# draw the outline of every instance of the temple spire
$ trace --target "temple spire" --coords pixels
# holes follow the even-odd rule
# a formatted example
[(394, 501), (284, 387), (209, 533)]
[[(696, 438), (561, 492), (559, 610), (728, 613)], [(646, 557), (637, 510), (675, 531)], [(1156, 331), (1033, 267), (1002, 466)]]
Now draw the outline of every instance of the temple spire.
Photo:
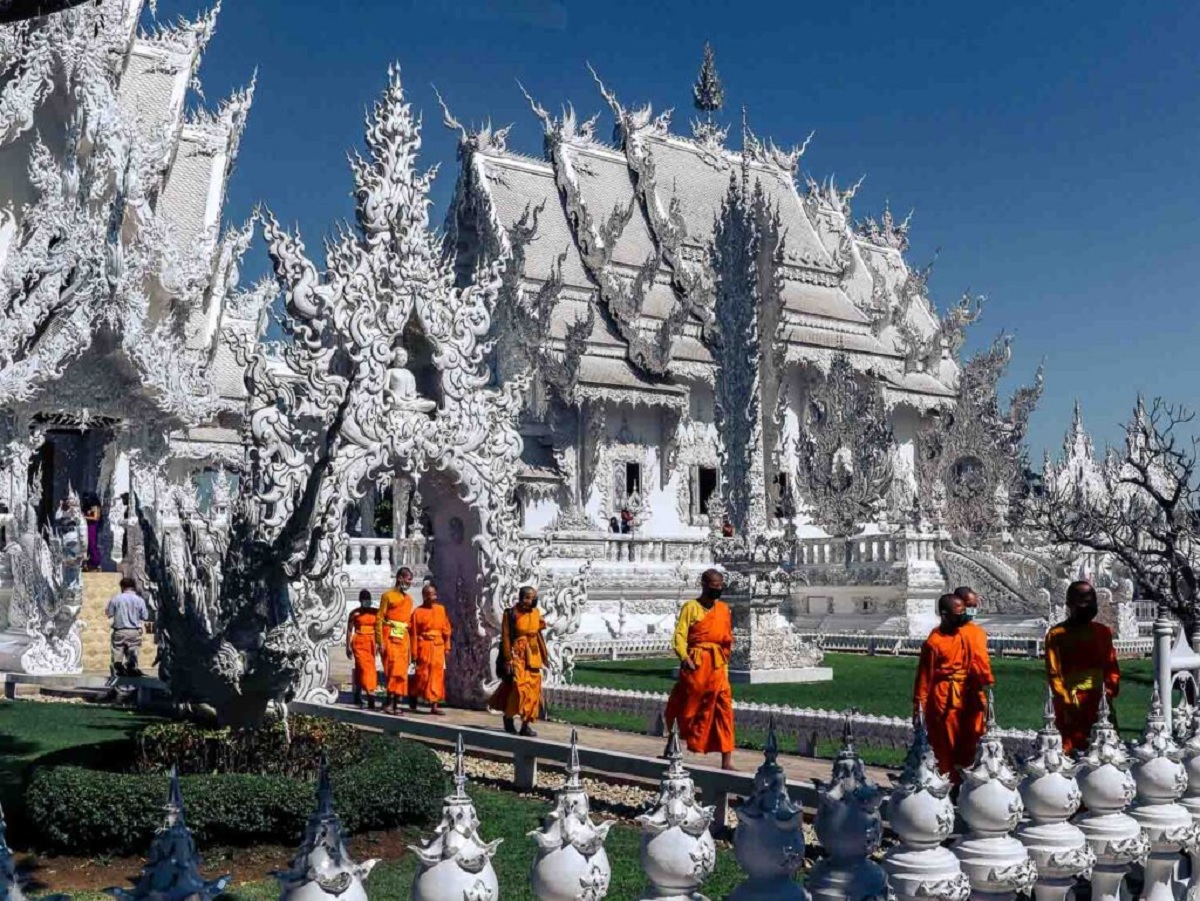
[(705, 114), (710, 125), (713, 113), (722, 109), (724, 101), (724, 90), (715, 63), (715, 54), (710, 43), (706, 42), (704, 46), (702, 64), (693, 89), (693, 98), (696, 109)]

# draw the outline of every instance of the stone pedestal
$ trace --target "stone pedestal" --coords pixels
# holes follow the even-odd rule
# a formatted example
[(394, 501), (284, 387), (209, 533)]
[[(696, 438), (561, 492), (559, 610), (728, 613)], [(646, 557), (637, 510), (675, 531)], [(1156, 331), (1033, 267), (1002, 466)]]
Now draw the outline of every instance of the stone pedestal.
[(789, 575), (774, 564), (760, 563), (726, 563), (727, 583), (726, 600), (731, 609), (734, 633), (734, 645), (729, 664), (729, 681), (744, 684), (826, 681), (833, 679), (832, 669), (818, 665), (823, 661), (823, 651), (814, 643), (804, 640), (782, 615), (781, 606), (788, 596)]

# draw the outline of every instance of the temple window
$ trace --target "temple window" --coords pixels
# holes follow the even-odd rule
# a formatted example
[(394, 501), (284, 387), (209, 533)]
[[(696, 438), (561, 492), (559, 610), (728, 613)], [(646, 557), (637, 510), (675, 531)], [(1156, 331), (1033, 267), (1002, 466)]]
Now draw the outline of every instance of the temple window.
[(625, 467), (625, 493), (627, 497), (635, 495), (641, 496), (642, 492), (642, 468), (640, 463), (634, 462), (626, 462)]
[(697, 470), (698, 502), (698, 512), (702, 515), (707, 515), (709, 511), (709, 503), (717, 488), (717, 470), (712, 467), (699, 466)]

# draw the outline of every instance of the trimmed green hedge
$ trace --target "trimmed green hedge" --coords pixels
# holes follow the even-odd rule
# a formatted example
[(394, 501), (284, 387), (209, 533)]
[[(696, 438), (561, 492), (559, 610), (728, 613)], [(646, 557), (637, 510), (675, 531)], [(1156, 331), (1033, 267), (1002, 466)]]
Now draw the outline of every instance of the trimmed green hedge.
[[(34, 833), (29, 837), (39, 849), (74, 853), (144, 854), (157, 828), (161, 827), (168, 784), (166, 775), (116, 773), (71, 766), (52, 766), (36, 768), (25, 791), (25, 812)], [(420, 744), (374, 735), (365, 741), (362, 761), (332, 772), (335, 809), (351, 833), (410, 825), (424, 827), (438, 815), (448, 782), (435, 753)], [(281, 776), (220, 774), (181, 776), (187, 822), (201, 845), (245, 845), (260, 842), (292, 844), (300, 840), (307, 817), (313, 810), (315, 781)]]
[(168, 722), (151, 725), (137, 733), (137, 771), (166, 774), (174, 765), (180, 774), (232, 773), (307, 778), (314, 772), (323, 752), (334, 769), (352, 765), (363, 759), (366, 734), (352, 726), (322, 717), (292, 716), (286, 724), (276, 721), (250, 729), (208, 728), (189, 722)]

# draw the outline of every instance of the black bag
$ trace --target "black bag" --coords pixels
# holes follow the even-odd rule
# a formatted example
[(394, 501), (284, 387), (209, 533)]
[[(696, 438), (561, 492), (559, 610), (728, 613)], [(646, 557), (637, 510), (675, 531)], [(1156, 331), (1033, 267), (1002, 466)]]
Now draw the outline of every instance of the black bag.
[[(503, 633), (495, 664), (496, 677), (502, 681), (509, 682), (514, 678), (508, 659), (504, 657), (503, 646)], [(510, 646), (515, 639), (516, 623), (516, 615), (515, 608), (509, 608), (505, 614), (505, 621), (508, 627)]]

